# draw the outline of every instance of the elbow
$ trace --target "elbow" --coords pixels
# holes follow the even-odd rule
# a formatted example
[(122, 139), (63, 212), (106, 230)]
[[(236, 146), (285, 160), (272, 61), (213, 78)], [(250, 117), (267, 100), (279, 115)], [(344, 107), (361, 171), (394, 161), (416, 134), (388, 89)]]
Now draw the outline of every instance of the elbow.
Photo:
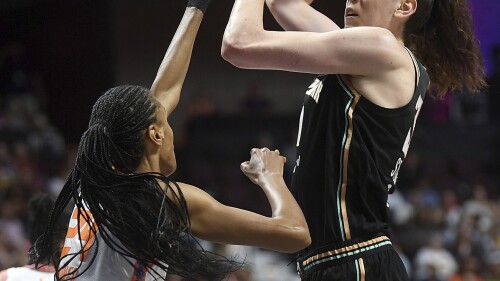
[(249, 38), (250, 36), (246, 33), (241, 33), (235, 36), (234, 32), (226, 32), (224, 35), (222, 44), (221, 49), (221, 55), (223, 59), (227, 61), (233, 65), (242, 68), (246, 68), (250, 67), (250, 62), (252, 58), (251, 54), (250, 43), (251, 39)]
[(297, 244), (297, 248), (294, 252), (300, 251), (301, 250), (307, 247), (311, 244), (312, 240), (308, 229), (307, 226), (305, 229), (301, 231), (301, 235), (300, 236)]
[(221, 48), (221, 54), (222, 58), (237, 67), (241, 67), (241, 65), (240, 61), (242, 60), (242, 56), (244, 48), (243, 44), (240, 39), (235, 36), (225, 34), (223, 38), (223, 40)]
[(294, 234), (292, 239), (290, 242), (289, 246), (285, 249), (283, 249), (283, 252), (288, 253), (295, 253), (307, 247), (312, 243), (309, 231), (307, 227), (297, 230)]
[(233, 38), (228, 38), (230, 37), (225, 34), (224, 35), (221, 48), (221, 55), (223, 59), (231, 63), (234, 59), (236, 54), (237, 54), (237, 44)]

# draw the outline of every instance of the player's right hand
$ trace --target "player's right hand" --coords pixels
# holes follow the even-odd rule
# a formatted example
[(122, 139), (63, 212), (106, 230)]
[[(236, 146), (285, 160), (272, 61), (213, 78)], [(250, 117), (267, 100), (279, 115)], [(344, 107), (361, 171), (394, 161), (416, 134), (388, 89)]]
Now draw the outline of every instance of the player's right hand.
[(251, 156), (250, 160), (242, 163), (240, 167), (243, 172), (250, 180), (256, 184), (260, 184), (262, 179), (267, 176), (277, 175), (282, 176), (284, 163), (286, 162), (286, 158), (280, 155), (278, 150), (271, 151), (267, 148), (259, 149), (255, 148), (250, 151)]

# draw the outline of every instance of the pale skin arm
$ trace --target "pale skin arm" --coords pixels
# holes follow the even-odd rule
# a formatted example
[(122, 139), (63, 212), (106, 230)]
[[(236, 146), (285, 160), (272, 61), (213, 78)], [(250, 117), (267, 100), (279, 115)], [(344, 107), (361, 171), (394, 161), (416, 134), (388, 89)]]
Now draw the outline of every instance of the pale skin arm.
[(186, 200), (190, 217), (192, 234), (205, 240), (222, 243), (254, 246), (282, 252), (296, 252), (308, 246), (311, 240), (306, 221), (300, 208), (285, 184), (282, 173), (284, 158), (267, 149), (253, 149), (251, 153), (251, 160), (243, 163), (240, 168), (251, 180), (262, 188), (268, 198), (272, 211), (272, 217), (264, 216), (245, 210), (224, 205), (217, 201), (205, 192), (198, 188), (187, 184), (178, 183)]
[[(401, 40), (396, 38), (392, 32), (384, 28), (367, 26), (333, 30), (326, 32), (268, 31), (264, 30), (262, 21), (264, 0), (236, 0), (227, 26), (224, 35), (221, 51), (223, 58), (239, 68), (280, 70), (303, 73), (324, 74), (341, 74), (346, 76), (361, 95), (377, 105), (388, 108), (397, 108), (407, 104), (413, 95), (415, 70), (412, 61)], [(407, 10), (397, 16), (412, 14)]]
[(296, 32), (290, 31), (284, 32), (268, 31), (264, 30), (262, 21), (264, 0), (247, 1), (243, 0), (236, 0), (227, 26), (224, 35), (222, 47), (222, 56), (237, 67), (253, 69), (271, 69), (305, 73), (328, 74), (334, 73), (343, 74), (375, 76), (385, 72), (397, 69), (408, 63), (408, 57), (401, 45), (390, 31), (376, 27), (359, 27), (320, 33), (314, 32)]
[(185, 11), (184, 15), (170, 44), (160, 66), (155, 79), (151, 88), (152, 95), (159, 101), (166, 111), (168, 117), (176, 107), (179, 101), (181, 91), (188, 69), (195, 40), (199, 27), (203, 17), (203, 13), (199, 9), (192, 7), (188, 7)]

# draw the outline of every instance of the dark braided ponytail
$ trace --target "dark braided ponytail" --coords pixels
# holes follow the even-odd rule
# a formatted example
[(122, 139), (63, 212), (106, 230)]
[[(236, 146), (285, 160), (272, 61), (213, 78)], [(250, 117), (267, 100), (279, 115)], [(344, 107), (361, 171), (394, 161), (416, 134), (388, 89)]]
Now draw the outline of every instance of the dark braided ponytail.
[[(138, 165), (144, 153), (144, 140), (148, 126), (157, 122), (156, 117), (157, 104), (147, 88), (136, 86), (120, 86), (109, 90), (98, 99), (93, 108), (88, 129), (83, 135), (80, 142), (75, 165), (56, 202), (45, 233), (32, 250), (32, 257), (41, 262), (47, 259), (58, 261), (51, 252), (53, 241), (53, 226), (68, 203), (73, 200), (76, 205), (78, 224), (82, 218), (89, 225), (94, 238), (97, 233), (108, 246), (128, 260), (137, 259), (145, 266), (152, 275), (160, 278), (159, 270), (190, 278), (204, 277), (210, 280), (222, 280), (234, 267), (234, 263), (224, 258), (203, 250), (190, 233), (190, 223), (185, 200), (177, 184), (159, 172), (135, 173), (134, 170)], [(98, 239), (94, 239), (91, 246), (84, 244), (78, 253), (61, 257), (61, 264), (57, 264), (57, 280), (67, 280), (82, 275), (95, 261), (99, 247)], [(91, 248), (95, 248), (94, 254), (87, 257), (88, 266), (67, 271), (62, 270), (78, 255), (87, 253)], [(172, 200), (167, 194), (168, 190), (172, 191)], [(160, 186), (160, 181), (166, 185), (166, 190)]]

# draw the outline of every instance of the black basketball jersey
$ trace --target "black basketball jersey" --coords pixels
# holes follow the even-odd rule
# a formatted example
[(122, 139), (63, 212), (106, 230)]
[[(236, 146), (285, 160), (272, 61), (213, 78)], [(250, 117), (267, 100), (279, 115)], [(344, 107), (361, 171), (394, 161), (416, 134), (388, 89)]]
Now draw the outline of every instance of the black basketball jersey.
[(351, 239), (369, 237), (376, 234), (388, 234), (388, 195), (395, 187), (399, 170), (408, 150), (419, 111), (429, 84), (429, 78), (423, 66), (409, 52), (415, 64), (416, 78), (414, 95), (410, 102), (401, 108), (393, 109), (382, 108), (363, 97), (341, 75), (319, 75), (307, 89), (301, 114), (297, 144), (297, 156), (292, 183), (292, 192), (304, 212), (312, 238), (310, 249), (333, 244), (338, 244)]

